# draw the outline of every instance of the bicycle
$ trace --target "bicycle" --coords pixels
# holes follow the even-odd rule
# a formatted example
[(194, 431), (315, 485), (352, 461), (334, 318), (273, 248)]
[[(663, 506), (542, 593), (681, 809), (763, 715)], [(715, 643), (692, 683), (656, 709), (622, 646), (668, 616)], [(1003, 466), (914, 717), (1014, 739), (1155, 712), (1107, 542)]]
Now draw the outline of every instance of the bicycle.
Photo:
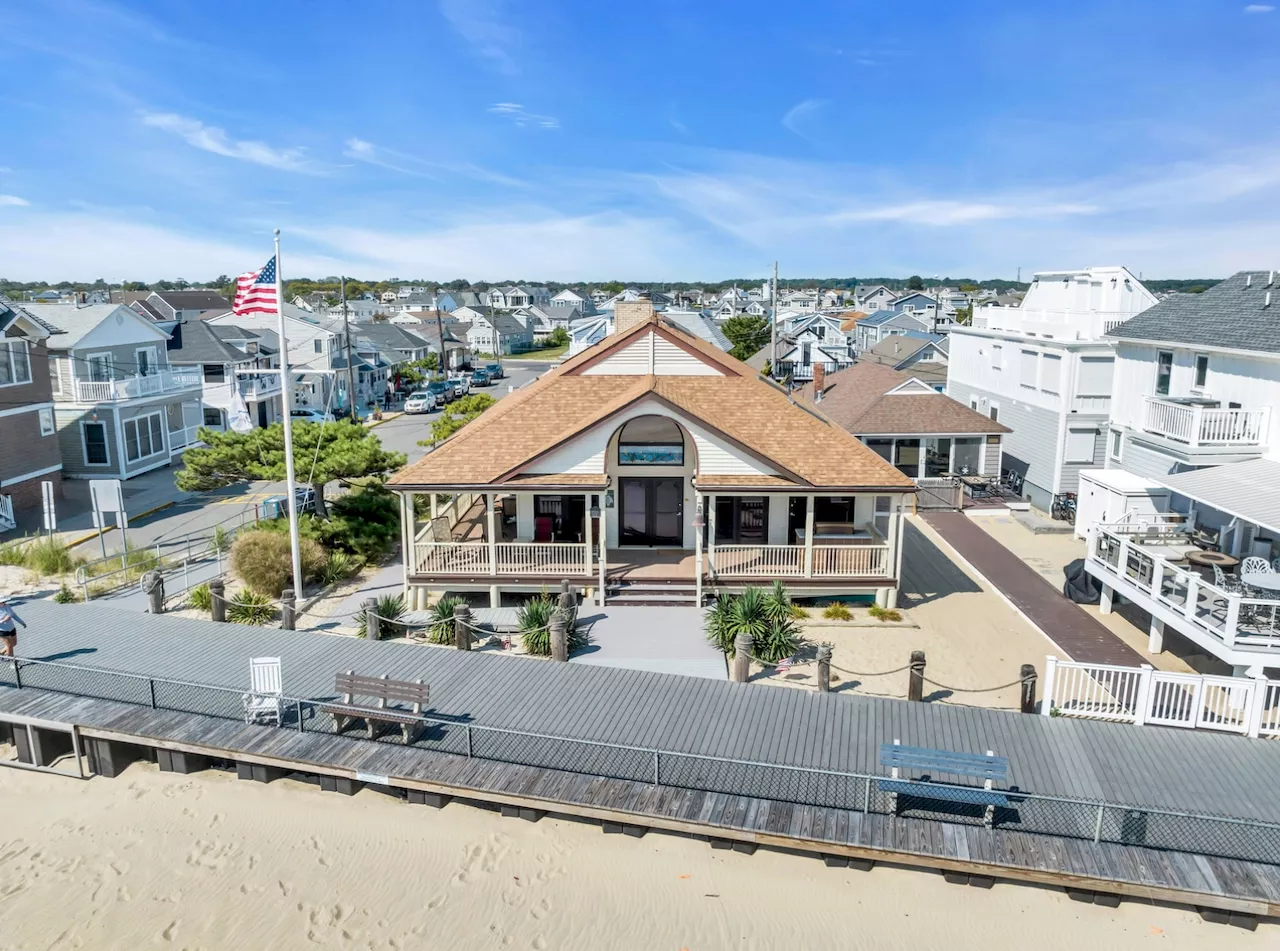
[(1068, 492), (1054, 496), (1051, 508), (1052, 519), (1067, 521), (1074, 524), (1076, 516), (1076, 510), (1077, 498), (1076, 493)]

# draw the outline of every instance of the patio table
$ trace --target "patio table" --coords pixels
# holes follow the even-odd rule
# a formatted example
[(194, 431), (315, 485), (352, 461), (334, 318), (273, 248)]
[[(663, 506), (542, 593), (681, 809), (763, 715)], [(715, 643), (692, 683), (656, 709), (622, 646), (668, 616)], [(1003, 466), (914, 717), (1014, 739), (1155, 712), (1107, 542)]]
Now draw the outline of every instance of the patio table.
[[(1251, 590), (1256, 595), (1260, 593), (1264, 596), (1272, 594), (1280, 596), (1280, 572), (1259, 572), (1241, 575), (1241, 580), (1247, 590)], [(1270, 613), (1271, 627), (1275, 628), (1277, 609), (1280, 605), (1271, 606)], [(1260, 614), (1266, 611), (1265, 607), (1255, 606), (1255, 611)]]
[(1186, 559), (1189, 564), (1205, 567), (1211, 567), (1216, 565), (1226, 570), (1239, 566), (1239, 559), (1224, 553), (1212, 551), (1196, 550), (1187, 554)]

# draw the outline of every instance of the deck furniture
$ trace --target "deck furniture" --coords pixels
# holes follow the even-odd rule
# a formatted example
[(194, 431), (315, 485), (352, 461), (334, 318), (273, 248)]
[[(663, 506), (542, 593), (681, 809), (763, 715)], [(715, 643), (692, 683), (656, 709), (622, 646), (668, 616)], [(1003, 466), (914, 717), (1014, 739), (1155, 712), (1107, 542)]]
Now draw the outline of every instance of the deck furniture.
[(259, 657), (250, 659), (250, 692), (242, 695), (245, 723), (267, 723), (279, 726), (281, 717), (282, 703), (282, 682), (281, 661), (280, 657)]
[[(421, 723), (422, 707), (429, 699), (429, 687), (420, 680), (410, 682), (389, 679), (386, 675), (379, 677), (357, 675), (351, 670), (335, 676), (335, 692), (342, 694), (342, 701), (322, 705), (317, 709), (334, 717), (335, 733), (342, 733), (350, 723), (360, 720), (365, 721), (367, 738), (376, 739), (380, 723), (399, 724), (405, 744), (413, 743)], [(398, 701), (412, 704), (412, 711), (387, 706), (388, 701)], [(376, 701), (375, 705), (357, 704), (356, 697), (370, 698)]]
[(1194, 542), (1197, 546), (1208, 551), (1216, 551), (1218, 547), (1220, 539), (1220, 531), (1197, 525), (1191, 534)]
[(1186, 557), (1186, 561), (1190, 564), (1202, 567), (1210, 567), (1233, 568), (1239, 564), (1239, 560), (1230, 555), (1216, 551), (1202, 550), (1201, 551), (1189, 552)]
[[(874, 538), (870, 531), (863, 529), (857, 529), (853, 524), (839, 523), (815, 523), (814, 536), (814, 545), (864, 544), (873, 542)], [(805, 542), (807, 532), (803, 527), (795, 528), (796, 542), (802, 546)]]
[[(985, 806), (984, 823), (989, 828), (994, 826), (995, 806), (1008, 806), (1010, 801), (1006, 792), (993, 789), (993, 781), (1006, 781), (1008, 770), (1008, 759), (989, 751), (984, 755), (961, 753), (929, 748), (905, 746), (897, 740), (881, 745), (879, 763), (892, 769), (891, 777), (877, 780), (880, 791), (890, 793), (892, 810), (897, 816), (900, 796), (963, 804)], [(983, 787), (976, 787), (940, 782), (934, 778), (938, 773), (983, 779)], [(915, 779), (902, 776), (904, 770), (925, 774)]]

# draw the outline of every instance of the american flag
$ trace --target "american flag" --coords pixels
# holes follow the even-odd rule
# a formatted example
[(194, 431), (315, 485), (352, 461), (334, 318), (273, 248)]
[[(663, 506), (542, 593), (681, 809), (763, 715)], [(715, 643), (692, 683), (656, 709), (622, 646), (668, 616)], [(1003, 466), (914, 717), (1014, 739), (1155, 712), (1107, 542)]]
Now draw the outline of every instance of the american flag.
[(781, 672), (789, 670), (793, 666), (794, 656), (790, 656), (783, 659), (776, 664), (776, 671)]
[(278, 302), (276, 290), (276, 259), (274, 255), (259, 271), (242, 274), (237, 279), (237, 287), (233, 305), (233, 312), (238, 315), (258, 313), (277, 314)]

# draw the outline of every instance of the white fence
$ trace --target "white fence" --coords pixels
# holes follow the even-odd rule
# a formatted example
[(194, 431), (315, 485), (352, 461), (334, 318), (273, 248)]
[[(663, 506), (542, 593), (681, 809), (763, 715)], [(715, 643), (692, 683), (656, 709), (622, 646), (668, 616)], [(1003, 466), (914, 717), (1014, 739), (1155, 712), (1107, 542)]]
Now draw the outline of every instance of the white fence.
[(15, 525), (12, 496), (0, 494), (0, 530), (11, 528)]
[(1041, 712), (1045, 716), (1067, 716), (1194, 729), (1206, 729), (1243, 734), (1250, 737), (1269, 736), (1280, 737), (1280, 681), (1158, 671), (1147, 665), (1132, 667), (1062, 662), (1051, 656), (1046, 661)]
[(889, 545), (856, 544), (852, 545), (814, 545), (812, 549), (812, 565), (807, 571), (805, 545), (716, 545), (710, 552), (709, 560), (716, 575), (771, 578), (777, 577), (848, 578), (863, 577), (888, 577), (890, 573)]
[(1240, 409), (1220, 409), (1186, 405), (1148, 396), (1146, 400), (1144, 427), (1146, 431), (1195, 447), (1204, 446), (1254, 446), (1262, 444), (1268, 430), (1270, 408), (1250, 410)]
[(586, 545), (582, 543), (542, 543), (502, 542), (490, 547), (487, 542), (420, 542), (415, 545), (415, 574), (473, 574), (490, 575), (520, 574), (586, 576), (592, 574)]
[(193, 369), (183, 370), (164, 369), (148, 375), (107, 381), (76, 381), (77, 399), (82, 402), (103, 402), (125, 400), (177, 391), (203, 388), (203, 379), (201, 371)]

